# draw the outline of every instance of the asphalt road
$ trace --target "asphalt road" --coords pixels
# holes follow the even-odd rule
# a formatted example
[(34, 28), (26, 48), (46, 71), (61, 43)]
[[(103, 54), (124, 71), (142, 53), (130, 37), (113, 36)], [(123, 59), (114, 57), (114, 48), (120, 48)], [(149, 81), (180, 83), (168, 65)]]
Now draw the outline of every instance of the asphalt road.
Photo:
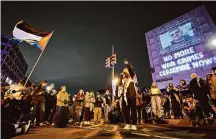
[(31, 128), (28, 134), (17, 136), (12, 139), (82, 139), (86, 138), (91, 139), (133, 139), (137, 138), (152, 139), (161, 139), (159, 138), (166, 139), (192, 139), (190, 138), (202, 139), (206, 138), (207, 139), (216, 139), (216, 128), (212, 128), (184, 127), (179, 127), (167, 125), (153, 125), (147, 124), (138, 126), (138, 130), (136, 131), (125, 131), (122, 129), (124, 125), (116, 125), (105, 124), (101, 125), (96, 125), (90, 126), (76, 127), (71, 125), (67, 125), (69, 126), (65, 128), (55, 128), (51, 126), (45, 127), (39, 127)]

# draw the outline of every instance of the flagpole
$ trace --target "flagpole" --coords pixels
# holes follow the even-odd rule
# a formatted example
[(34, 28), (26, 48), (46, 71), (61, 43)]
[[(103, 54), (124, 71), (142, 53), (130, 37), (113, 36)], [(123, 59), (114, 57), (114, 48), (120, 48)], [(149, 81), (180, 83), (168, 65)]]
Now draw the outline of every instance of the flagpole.
[(51, 35), (45, 46), (44, 50), (43, 49), (39, 56), (31, 71), (24, 85), (25, 87), (27, 83), (30, 78), (30, 77), (34, 70), (42, 55), (49, 41), (51, 37), (54, 32), (54, 30), (51, 34)]

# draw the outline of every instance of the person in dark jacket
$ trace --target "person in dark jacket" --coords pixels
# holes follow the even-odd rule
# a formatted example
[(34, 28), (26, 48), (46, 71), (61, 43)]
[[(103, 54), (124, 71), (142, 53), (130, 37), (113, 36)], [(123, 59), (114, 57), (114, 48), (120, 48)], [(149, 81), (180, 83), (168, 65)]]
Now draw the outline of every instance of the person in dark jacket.
[(99, 93), (97, 93), (97, 94), (94, 106), (94, 118), (95, 124), (97, 124), (103, 122), (101, 121), (102, 113), (102, 105), (103, 101)]
[(213, 98), (213, 94), (216, 95), (216, 92), (214, 91), (213, 90), (213, 86), (212, 77), (213, 75), (209, 73), (209, 74), (206, 75), (206, 78), (205, 83), (207, 87), (209, 96), (211, 99), (211, 100), (215, 107), (216, 107), (216, 98)]
[(53, 84), (51, 84), (48, 88), (45, 95), (46, 100), (45, 111), (46, 109), (45, 120), (47, 125), (52, 124), (52, 120), (55, 113), (56, 103), (56, 98), (57, 92), (54, 87), (56, 86)]
[(214, 118), (216, 118), (216, 114), (212, 108), (209, 104), (208, 102), (209, 100), (207, 96), (208, 95), (208, 91), (207, 86), (206, 87), (204, 80), (199, 77), (198, 77), (196, 73), (192, 73), (191, 76), (192, 80), (190, 82), (190, 90), (194, 96), (194, 98), (198, 100), (199, 101), (202, 108), (203, 108), (204, 114), (207, 116), (205, 117), (210, 117), (210, 116), (209, 112), (213, 114), (214, 116)]
[(211, 100), (216, 108), (216, 67), (212, 67), (212, 71), (211, 84), (211, 89), (210, 94)]
[(172, 83), (169, 83), (167, 90), (167, 91), (169, 94), (169, 98), (171, 102), (172, 110), (172, 111), (174, 115), (175, 119), (179, 119), (181, 116), (181, 103), (178, 91), (178, 89), (174, 87)]
[(112, 101), (111, 99), (111, 95), (109, 91), (110, 90), (106, 90), (105, 94), (104, 95), (104, 114), (105, 122), (109, 122), (109, 114)]
[(32, 95), (33, 96), (32, 103), (34, 105), (33, 112), (33, 121), (36, 116), (36, 113), (38, 106), (40, 110), (40, 114), (39, 123), (40, 121), (39, 125), (41, 126), (44, 126), (44, 122), (45, 106), (46, 101), (45, 98), (45, 92), (46, 92), (45, 88), (47, 84), (47, 81), (46, 80), (42, 80), (39, 85), (34, 91)]
[(142, 113), (143, 122), (146, 122), (144, 121), (149, 119), (147, 118), (152, 118), (148, 115), (147, 110), (146, 108), (148, 107), (148, 104), (149, 106), (151, 102), (150, 91), (148, 87), (145, 87), (143, 90), (142, 101), (143, 99)]

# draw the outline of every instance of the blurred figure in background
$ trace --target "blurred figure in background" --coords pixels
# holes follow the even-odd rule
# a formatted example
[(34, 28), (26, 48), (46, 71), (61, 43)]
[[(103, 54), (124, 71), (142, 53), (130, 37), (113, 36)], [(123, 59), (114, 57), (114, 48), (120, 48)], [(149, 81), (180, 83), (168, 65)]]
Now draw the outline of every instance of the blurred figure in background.
[(96, 100), (95, 99), (94, 113), (94, 120), (95, 124), (102, 123), (101, 119), (102, 115), (102, 105), (103, 101), (99, 93), (97, 93)]
[(40, 86), (37, 86), (32, 95), (33, 96), (32, 103), (34, 105), (33, 108), (33, 121), (35, 117), (36, 118), (37, 113), (36, 114), (37, 110), (38, 107), (41, 110), (39, 111), (38, 112), (40, 112), (40, 117), (37, 121), (37, 123), (38, 121), (40, 126), (44, 126), (44, 122), (45, 106), (46, 101), (45, 99), (45, 95), (46, 89), (45, 89), (47, 85), (47, 81), (46, 80), (42, 80), (39, 85)]
[(136, 92), (136, 106), (138, 117), (138, 119), (137, 124), (141, 124), (141, 115), (142, 111), (143, 101), (142, 99), (143, 95), (141, 91), (137, 89), (136, 90), (137, 94)]
[(211, 88), (210, 92), (211, 100), (216, 108), (216, 67), (213, 67), (212, 70), (211, 84)]
[(84, 104), (85, 98), (84, 91), (81, 89), (80, 89), (76, 97), (75, 102), (75, 109), (76, 113), (75, 111), (76, 116), (74, 117), (76, 117), (76, 121), (77, 123), (75, 124), (80, 123), (84, 120), (83, 115), (84, 117)]
[(170, 102), (171, 104), (170, 97), (170, 93), (169, 92), (165, 92), (164, 99), (163, 107), (164, 111), (164, 117), (168, 119), (172, 118), (171, 117), (171, 110), (170, 107), (171, 109), (171, 105)]
[(95, 96), (93, 91), (91, 91), (90, 94), (90, 120), (94, 119), (94, 106), (95, 100)]
[(213, 110), (211, 106), (210, 106), (208, 102), (209, 100), (207, 96), (208, 94), (208, 90), (204, 81), (199, 77), (198, 77), (196, 73), (192, 73), (191, 75), (191, 79), (192, 79), (190, 82), (190, 89), (192, 93), (193, 94), (195, 99), (197, 99), (200, 103), (200, 104), (202, 107), (206, 117), (209, 118), (210, 116), (209, 112), (213, 114), (214, 118), (216, 118), (216, 114)]
[(143, 90), (143, 96), (142, 94), (143, 98), (142, 96), (143, 104), (142, 108), (141, 106), (142, 110), (143, 122), (145, 122), (145, 120), (149, 120), (147, 119), (152, 117), (150, 115), (152, 114), (148, 114), (147, 110), (149, 106), (149, 111), (151, 106), (151, 104), (150, 89), (147, 87), (146, 86)]
[(176, 89), (172, 83), (169, 83), (167, 90), (167, 91), (169, 94), (169, 98), (171, 102), (171, 109), (173, 113), (175, 119), (177, 119), (181, 118), (182, 115), (181, 110), (181, 101), (179, 96), (179, 92), (177, 88)]
[(56, 112), (53, 119), (53, 124), (51, 125), (55, 125), (57, 127), (62, 127), (66, 126), (66, 125), (68, 121), (68, 105), (70, 100), (67, 92), (66, 91), (66, 86), (62, 86), (61, 89), (62, 90), (58, 92), (57, 96), (56, 111)]
[(204, 119), (203, 111), (200, 105), (198, 100), (194, 99), (191, 95), (188, 94), (186, 97), (186, 101), (184, 103), (184, 108), (187, 113), (188, 116), (189, 114), (189, 118), (191, 121), (191, 125), (194, 126), (198, 126), (201, 124), (199, 123), (201, 119)]
[(110, 107), (112, 102), (111, 99), (111, 95), (109, 91), (110, 90), (106, 90), (104, 97), (104, 106), (105, 104), (104, 109), (105, 119), (105, 123), (108, 123), (109, 121), (109, 117)]
[(161, 118), (161, 93), (160, 88), (157, 87), (156, 83), (153, 82), (150, 90), (151, 102), (152, 112), (152, 116), (154, 119), (157, 118)]
[(45, 107), (46, 111), (45, 120), (47, 125), (52, 124), (53, 117), (55, 112), (56, 104), (56, 98), (57, 92), (54, 87), (56, 86), (54, 84), (50, 84), (52, 85), (48, 86), (46, 92), (47, 92), (45, 96), (46, 98), (46, 109)]
[(182, 97), (180, 98), (185, 99), (188, 94), (192, 95), (191, 94), (189, 90), (189, 86), (186, 82), (185, 80), (181, 80), (180, 83), (181, 84), (177, 86), (178, 89), (180, 94)]

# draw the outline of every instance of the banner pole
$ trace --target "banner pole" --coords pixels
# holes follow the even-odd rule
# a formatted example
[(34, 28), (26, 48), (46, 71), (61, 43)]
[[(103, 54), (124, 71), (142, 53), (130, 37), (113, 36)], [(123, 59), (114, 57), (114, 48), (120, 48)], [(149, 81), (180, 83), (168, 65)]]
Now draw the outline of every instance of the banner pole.
[(25, 87), (29, 79), (35, 68), (37, 64), (43, 53), (43, 51), (42, 51), (39, 56), (31, 71), (24, 85)]
[(24, 85), (24, 87), (25, 87), (27, 83), (30, 78), (30, 77), (34, 70), (41, 57), (49, 41), (52, 36), (52, 35), (54, 32), (54, 30), (51, 34), (51, 35), (45, 46), (44, 50), (43, 49), (39, 56), (31, 71)]

